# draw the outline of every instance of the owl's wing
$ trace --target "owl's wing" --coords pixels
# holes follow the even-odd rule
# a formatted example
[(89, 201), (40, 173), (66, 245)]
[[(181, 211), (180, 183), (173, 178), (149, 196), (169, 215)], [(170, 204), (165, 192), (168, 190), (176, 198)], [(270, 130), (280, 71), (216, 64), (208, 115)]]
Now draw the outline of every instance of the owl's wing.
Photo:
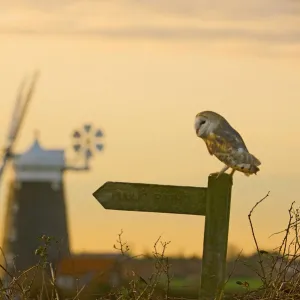
[(247, 148), (242, 138), (239, 133), (227, 123), (217, 127), (211, 135), (205, 140), (209, 153), (214, 155), (228, 166), (235, 166), (241, 164), (253, 164), (258, 167), (261, 164), (259, 160), (251, 154), (249, 153)]
[(239, 151), (243, 150), (248, 152), (248, 150), (242, 138), (239, 133), (226, 122), (222, 123), (224, 124), (221, 124), (215, 129), (214, 134), (215, 135), (214, 140), (215, 147), (219, 148), (219, 150), (224, 149), (222, 150), (229, 151)]
[(211, 155), (215, 155), (219, 157), (227, 156), (229, 154), (234, 155), (234, 153), (238, 154), (238, 152), (248, 152), (247, 148), (242, 138), (239, 133), (228, 124), (229, 123), (224, 122), (224, 124), (220, 124), (205, 140), (208, 151)]

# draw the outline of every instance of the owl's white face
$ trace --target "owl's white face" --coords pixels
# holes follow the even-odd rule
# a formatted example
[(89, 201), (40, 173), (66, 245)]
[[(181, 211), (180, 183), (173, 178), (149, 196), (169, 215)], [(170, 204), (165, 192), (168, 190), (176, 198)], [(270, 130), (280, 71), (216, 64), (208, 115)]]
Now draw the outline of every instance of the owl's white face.
[(196, 134), (197, 136), (202, 138), (207, 136), (210, 132), (210, 123), (209, 119), (203, 116), (196, 116), (195, 121), (194, 127), (196, 131)]

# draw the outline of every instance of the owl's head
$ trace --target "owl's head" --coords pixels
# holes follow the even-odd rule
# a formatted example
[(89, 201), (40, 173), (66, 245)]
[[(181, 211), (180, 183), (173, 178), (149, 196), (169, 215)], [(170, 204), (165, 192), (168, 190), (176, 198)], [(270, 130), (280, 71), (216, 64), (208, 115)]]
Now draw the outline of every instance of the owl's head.
[(212, 111), (205, 111), (198, 113), (195, 118), (195, 120), (194, 127), (196, 131), (196, 135), (201, 138), (204, 138), (208, 136), (219, 124), (224, 118), (220, 115)]

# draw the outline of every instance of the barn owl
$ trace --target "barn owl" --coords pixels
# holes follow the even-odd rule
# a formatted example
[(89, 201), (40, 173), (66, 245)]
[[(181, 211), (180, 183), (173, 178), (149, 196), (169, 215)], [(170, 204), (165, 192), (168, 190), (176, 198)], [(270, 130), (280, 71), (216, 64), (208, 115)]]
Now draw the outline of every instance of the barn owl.
[(240, 134), (233, 128), (231, 126), (224, 117), (212, 111), (204, 111), (197, 114), (195, 118), (195, 122), (194, 126), (198, 137), (203, 139), (210, 154), (215, 156), (226, 165), (218, 172), (217, 178), (223, 173), (231, 167), (233, 171), (229, 174), (232, 176), (236, 170), (242, 172), (247, 176), (255, 174), (259, 171), (258, 167), (261, 163), (253, 154), (249, 153), (247, 148)]

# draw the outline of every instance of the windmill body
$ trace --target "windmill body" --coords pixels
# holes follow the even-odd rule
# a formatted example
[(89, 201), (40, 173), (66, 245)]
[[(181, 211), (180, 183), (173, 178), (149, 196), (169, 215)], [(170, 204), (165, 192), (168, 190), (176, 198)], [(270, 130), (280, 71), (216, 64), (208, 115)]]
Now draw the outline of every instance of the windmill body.
[(102, 130), (94, 129), (92, 125), (88, 124), (73, 133), (73, 149), (77, 155), (78, 164), (71, 165), (66, 163), (64, 149), (47, 149), (42, 147), (37, 137), (27, 151), (17, 154), (12, 150), (21, 128), (25, 113), (32, 96), (37, 75), (35, 76), (28, 91), (24, 97), (23, 84), (18, 94), (14, 108), (0, 167), (0, 184), (8, 160), (12, 161), (14, 174), (9, 184), (4, 223), (4, 234), (2, 246), (4, 257), (0, 255), (1, 263), (10, 271), (24, 271), (36, 264), (40, 258), (34, 253), (44, 243), (41, 239), (42, 235), (53, 237), (57, 243), (52, 243), (47, 248), (47, 260), (55, 264), (62, 258), (70, 254), (67, 213), (64, 186), (64, 172), (69, 171), (86, 171), (90, 170), (89, 162), (95, 152), (103, 151), (101, 140), (103, 136)]
[(5, 216), (3, 249), (9, 269), (14, 268), (18, 270), (25, 270), (32, 266), (38, 262), (39, 257), (35, 255), (35, 250), (42, 246), (41, 235), (52, 236), (60, 243), (51, 245), (48, 249), (48, 257), (49, 261), (56, 263), (60, 258), (70, 254), (67, 214), (64, 188), (63, 175), (65, 168), (64, 150), (49, 150), (42, 148), (37, 138), (33, 144), (27, 151), (15, 156), (13, 163), (14, 175), (9, 185), (9, 189)]

